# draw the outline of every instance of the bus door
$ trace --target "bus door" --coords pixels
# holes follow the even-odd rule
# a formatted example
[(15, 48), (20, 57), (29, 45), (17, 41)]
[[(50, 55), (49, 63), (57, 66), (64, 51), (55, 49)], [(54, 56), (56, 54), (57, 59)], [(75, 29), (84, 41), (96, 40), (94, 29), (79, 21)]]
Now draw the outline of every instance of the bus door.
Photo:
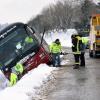
[[(30, 70), (35, 67), (36, 67), (40, 64), (43, 63), (47, 63), (47, 65), (50, 61), (51, 63), (51, 57), (49, 52), (49, 48), (48, 45), (44, 39), (43, 40), (41, 45), (41, 40), (42, 38), (40, 34), (38, 33), (34, 33), (34, 37), (38, 40), (39, 44), (38, 45), (39, 49), (38, 52), (34, 55), (35, 56), (30, 58), (30, 60), (29, 58), (25, 64), (26, 67), (27, 65), (26, 69), (29, 70)], [(32, 31), (28, 28), (27, 31), (29, 33)], [(31, 65), (30, 66), (30, 67), (27, 66)]]

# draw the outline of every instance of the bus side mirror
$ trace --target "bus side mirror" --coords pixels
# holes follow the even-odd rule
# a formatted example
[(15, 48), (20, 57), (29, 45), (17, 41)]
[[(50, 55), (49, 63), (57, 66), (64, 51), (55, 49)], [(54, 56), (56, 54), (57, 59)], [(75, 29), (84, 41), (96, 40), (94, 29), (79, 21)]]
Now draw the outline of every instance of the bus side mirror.
[(35, 30), (31, 27), (30, 27), (34, 35), (35, 31)]
[(26, 24), (25, 23), (25, 27), (29, 29), (34, 35), (35, 31), (32, 27), (31, 27)]

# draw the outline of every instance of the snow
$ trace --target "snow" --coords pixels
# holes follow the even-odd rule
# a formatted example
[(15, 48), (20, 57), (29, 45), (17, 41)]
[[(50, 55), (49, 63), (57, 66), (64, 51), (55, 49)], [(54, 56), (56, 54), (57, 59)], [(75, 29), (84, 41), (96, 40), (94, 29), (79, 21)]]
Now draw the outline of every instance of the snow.
[(53, 31), (48, 33), (48, 35), (45, 35), (45, 39), (48, 44), (50, 44), (54, 41), (56, 41), (54, 40), (58, 38), (61, 42), (62, 46), (69, 47), (73, 46), (72, 45), (71, 40), (71, 35), (73, 34), (77, 34), (77, 31), (74, 29), (69, 29), (65, 32), (60, 30), (58, 33), (57, 31), (53, 32)]
[(100, 2), (99, 0), (93, 0), (94, 3), (97, 4)]
[(40, 65), (36, 68), (35, 69), (30, 71), (25, 75), (22, 77), (20, 81), (18, 81), (16, 85), (11, 87), (8, 87), (0, 92), (0, 100), (8, 100), (9, 97), (9, 100), (30, 100), (32, 96), (32, 95), (36, 95), (36, 91), (38, 87), (40, 87), (43, 83), (44, 82), (48, 80), (48, 76), (50, 75), (52, 71), (56, 69), (55, 67), (49, 67), (49, 66), (45, 64), (42, 64)]
[[(36, 95), (37, 95), (37, 91), (41, 85), (42, 85), (49, 80), (50, 77), (49, 77), (52, 73), (52, 71), (60, 69), (58, 68), (49, 66), (45, 64), (40, 64), (38, 67), (30, 71), (19, 80), (14, 86), (5, 88), (4, 90), (0, 91), (0, 100), (32, 100), (32, 97)], [(67, 32), (60, 31), (58, 32), (54, 31), (56, 32), (49, 32), (48, 35), (45, 36), (45, 39), (47, 42), (49, 44), (57, 38), (59, 38), (61, 42), (62, 46), (67, 46), (67, 47), (69, 46), (70, 48), (71, 44), (71, 34), (77, 33), (76, 32), (76, 30), (74, 29), (70, 29), (68, 30), (67, 31)], [(63, 65), (68, 63), (70, 61), (68, 60), (64, 61), (64, 60), (60, 63)]]

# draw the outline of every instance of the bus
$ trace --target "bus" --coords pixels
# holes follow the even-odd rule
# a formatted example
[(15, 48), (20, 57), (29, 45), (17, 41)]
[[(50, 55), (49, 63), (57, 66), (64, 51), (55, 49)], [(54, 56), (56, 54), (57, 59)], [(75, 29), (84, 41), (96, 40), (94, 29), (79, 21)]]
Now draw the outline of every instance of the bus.
[[(24, 72), (30, 71), (31, 70), (36, 67), (40, 64), (43, 63), (47, 63), (47, 64), (51, 62), (51, 56), (50, 56), (48, 44), (46, 42), (41, 36), (39, 33), (35, 33), (34, 29), (33, 29), (26, 24), (22, 23), (21, 23), (17, 22), (19, 23), (14, 23), (10, 25), (7, 26), (7, 27), (0, 31), (0, 68), (4, 73), (7, 78), (9, 78), (10, 73), (12, 68), (19, 62), (20, 63), (24, 66)], [(41, 40), (41, 38), (42, 39), (42, 43)]]
[(96, 56), (100, 55), (100, 14), (95, 14), (93, 15), (92, 15), (90, 23), (90, 27), (89, 40), (89, 56), (92, 57), (98, 57)]

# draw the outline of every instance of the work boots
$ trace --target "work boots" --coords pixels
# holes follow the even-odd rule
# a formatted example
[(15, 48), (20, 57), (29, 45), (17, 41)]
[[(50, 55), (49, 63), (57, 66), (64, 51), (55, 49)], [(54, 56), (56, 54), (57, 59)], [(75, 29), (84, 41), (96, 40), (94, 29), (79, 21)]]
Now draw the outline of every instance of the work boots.
[(79, 69), (79, 65), (74, 65), (73, 69)]

